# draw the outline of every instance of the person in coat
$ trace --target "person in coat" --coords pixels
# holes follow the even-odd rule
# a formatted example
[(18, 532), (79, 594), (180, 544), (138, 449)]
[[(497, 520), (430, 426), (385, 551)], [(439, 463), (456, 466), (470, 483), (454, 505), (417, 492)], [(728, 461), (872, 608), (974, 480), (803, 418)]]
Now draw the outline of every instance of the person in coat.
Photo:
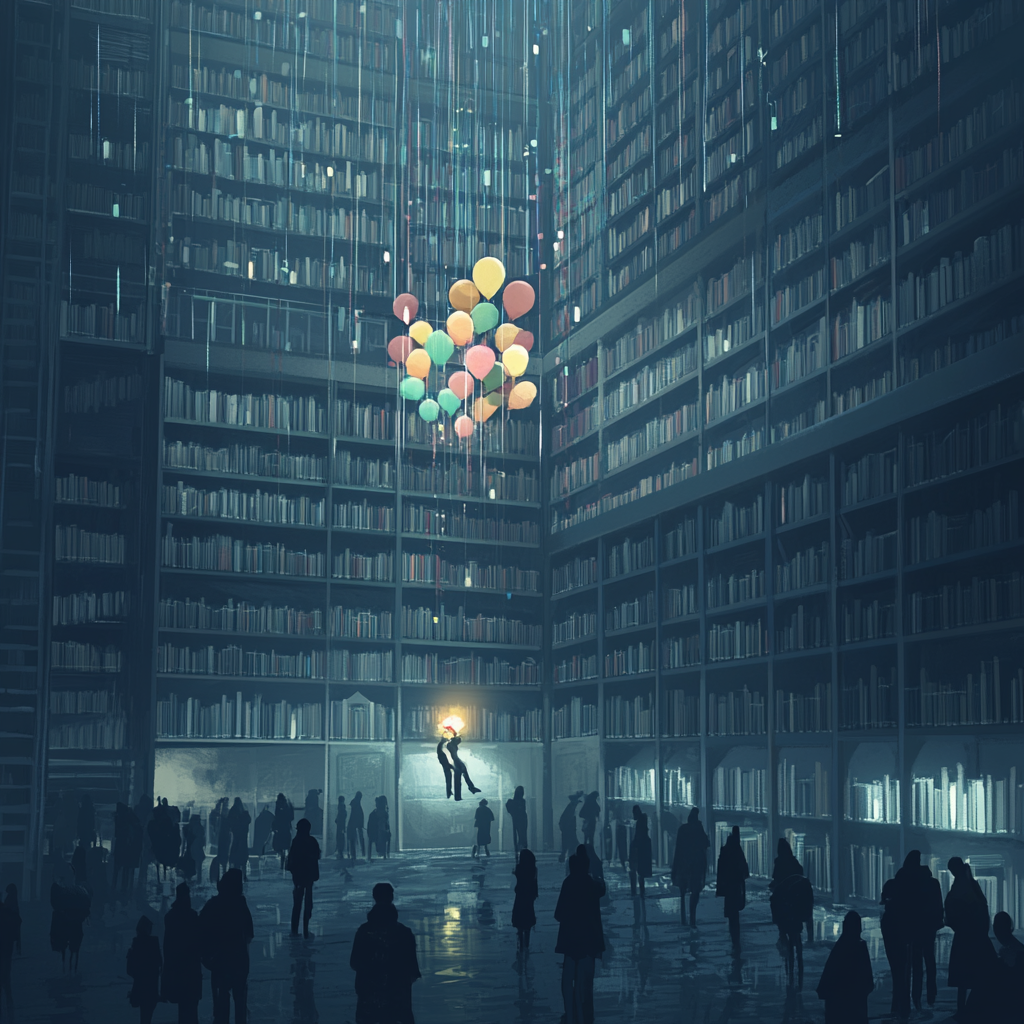
[(187, 843), (188, 854), (194, 864), (196, 883), (201, 885), (203, 866), (206, 855), (205, 850), (206, 836), (201, 817), (199, 813), (193, 813), (183, 828), (183, 838)]
[(856, 911), (849, 911), (844, 918), (842, 933), (830, 952), (817, 987), (818, 998), (825, 1002), (825, 1024), (868, 1024), (867, 998), (874, 988), (870, 956), (866, 944), (861, 938), (862, 919)]
[(491, 842), (491, 824), (494, 820), (494, 816), (489, 807), (486, 799), (481, 799), (475, 813), (474, 824), (476, 831), (476, 840), (472, 850), (472, 857), (477, 858), (481, 849), (489, 858), (489, 846)]
[(733, 826), (730, 834), (720, 852), (717, 869), (716, 896), (724, 899), (724, 915), (729, 922), (729, 928), (734, 954), (738, 955), (741, 947), (740, 940), (739, 915), (746, 905), (745, 892), (745, 882), (750, 875), (749, 868), (740, 841), (740, 826)]
[(363, 832), (365, 819), (361, 803), (362, 793), (358, 791), (350, 802), (347, 830), (349, 852), (351, 861), (356, 862), (356, 848), (358, 843), (361, 855), (365, 856), (366, 852)]
[(226, 871), (217, 884), (218, 893), (205, 904), (200, 914), (201, 952), (203, 964), (210, 970), (215, 1024), (229, 1024), (230, 1001), (233, 995), (235, 1003), (235, 1024), (247, 1024), (247, 984), (250, 964), (248, 947), (254, 936), (253, 921), (243, 893), (243, 876), (239, 869), (233, 868)]
[(251, 816), (246, 810), (240, 798), (236, 797), (227, 818), (231, 836), (228, 861), (231, 867), (240, 870), (244, 879), (248, 863), (249, 848), (248, 844)]
[(947, 866), (954, 879), (945, 900), (945, 923), (953, 930), (954, 934), (949, 956), (948, 985), (957, 988), (958, 1015), (963, 1017), (968, 997), (968, 990), (984, 985), (993, 970), (995, 953), (988, 936), (990, 922), (987, 901), (968, 864), (958, 857), (952, 857)]
[(512, 925), (517, 930), (517, 957), (528, 955), (531, 929), (536, 925), (536, 917), (534, 905), (538, 895), (538, 879), (535, 855), (525, 847), (519, 851), (519, 861), (513, 872), (516, 878), (514, 903), (511, 918)]
[(134, 872), (137, 867), (141, 850), (141, 827), (133, 811), (123, 802), (118, 801), (115, 808), (114, 819), (113, 886), (116, 893), (127, 893), (131, 891), (134, 881)]
[(311, 789), (307, 791), (303, 815), (311, 824), (311, 831), (314, 836), (323, 836), (323, 810), (320, 806), (319, 797), (323, 791), (319, 789)]
[(162, 999), (178, 1006), (178, 1024), (198, 1024), (198, 1005), (202, 996), (201, 933), (198, 913), (191, 907), (190, 888), (185, 882), (176, 886), (176, 897), (164, 919), (164, 959), (162, 975)]
[(91, 911), (91, 897), (86, 889), (75, 884), (66, 876), (60, 880), (52, 882), (50, 896), (52, 912), (50, 934), (51, 949), (62, 954), (62, 970), (67, 956), (69, 970), (77, 971), (81, 947), (84, 937), (83, 926)]
[(809, 937), (813, 926), (813, 911), (814, 899), (812, 886), (801, 870), (799, 873), (791, 872), (775, 883), (770, 900), (772, 919), (779, 929), (783, 940), (788, 982), (791, 988), (794, 983), (794, 968), (796, 968), (796, 989), (802, 989), (804, 969), (802, 933), (804, 924), (808, 923)]
[(645, 879), (652, 877), (653, 872), (652, 859), (652, 846), (647, 816), (638, 805), (634, 804), (631, 812), (635, 823), (629, 856), (631, 896), (636, 897), (637, 882), (639, 885), (639, 894), (641, 899), (645, 899)]
[(576, 820), (576, 808), (583, 795), (582, 790), (568, 796), (568, 802), (561, 815), (558, 823), (561, 840), (561, 849), (559, 857), (559, 863), (563, 863), (566, 857), (574, 852), (578, 843), (578, 838)]
[(274, 813), (272, 847), (279, 857), (282, 871), (285, 869), (287, 856), (292, 841), (292, 824), (295, 815), (294, 808), (282, 792), (277, 795)]
[(372, 862), (374, 849), (377, 842), (379, 827), (378, 823), (380, 804), (379, 798), (376, 797), (373, 810), (371, 810), (366, 820), (366, 828), (367, 862)]
[(6, 1006), (8, 1019), (13, 1019), (12, 963), (15, 950), (21, 953), (21, 930), (22, 920), (20, 912), (17, 886), (12, 883), (7, 885), (5, 898), (0, 906), (0, 1004)]
[(266, 804), (253, 823), (253, 842), (251, 852), (260, 858), (264, 853), (266, 846), (272, 835), (273, 829), (274, 816), (269, 808)]
[(520, 785), (515, 788), (513, 797), (506, 801), (505, 807), (512, 820), (512, 831), (514, 851), (517, 857), (521, 850), (525, 849), (528, 841), (527, 837), (528, 821), (524, 787)]
[(687, 821), (678, 828), (671, 872), (672, 882), (680, 889), (680, 908), (682, 925), (687, 927), (686, 892), (690, 893), (689, 904), (690, 927), (696, 928), (696, 910), (700, 895), (706, 883), (707, 851), (710, 846), (710, 840), (699, 819), (699, 808), (693, 807), (689, 813)]
[(388, 802), (386, 795), (381, 795), (376, 801), (378, 808), (377, 835), (377, 845), (378, 851), (383, 859), (388, 859), (390, 854), (391, 831), (390, 826), (390, 816)]
[(584, 845), (593, 846), (598, 820), (601, 813), (600, 806), (598, 801), (599, 793), (595, 790), (585, 797), (579, 812), (579, 817), (582, 823), (583, 839)]
[(129, 996), (130, 1005), (140, 1010), (140, 1024), (150, 1024), (159, 998), (159, 985), (162, 961), (158, 940), (152, 934), (152, 921), (144, 914), (137, 923), (136, 934), (126, 955), (126, 970), (133, 983)]
[(888, 879), (883, 885), (879, 903), (883, 908), (880, 923), (881, 934), (892, 981), (890, 1013), (894, 1018), (906, 1017), (909, 1012), (909, 990), (908, 957), (910, 934), (907, 905), (900, 897), (900, 891), (895, 879)]
[(586, 862), (574, 852), (569, 859), (569, 871), (562, 884), (554, 914), (559, 926), (555, 952), (563, 954), (562, 989), (565, 1024), (592, 1024), (594, 1019), (593, 990), (595, 959), (603, 957), (605, 946), (599, 902), (606, 892), (604, 883), (595, 879), (588, 873)]
[(436, 747), (436, 757), (444, 773), (446, 789), (446, 797), (450, 799), (453, 795), (453, 770), (452, 763), (446, 751), (448, 741), (454, 735), (454, 731), (446, 726)]
[(1024, 1020), (1024, 944), (1013, 935), (1013, 920), (1007, 912), (998, 912), (993, 919), (992, 929), (999, 946), (997, 951), (998, 961), (997, 983), (994, 987), (994, 1007), (999, 1019), (1019, 1022)]
[(209, 817), (209, 834), (211, 838), (216, 837), (217, 847), (217, 855), (212, 859), (209, 875), (211, 883), (218, 885), (222, 874), (228, 870), (231, 845), (231, 836), (228, 798), (224, 797), (218, 800)]
[(934, 1005), (937, 995), (935, 948), (936, 934), (943, 925), (943, 903), (940, 885), (926, 865), (921, 865), (921, 851), (911, 849), (893, 880), (893, 901), (902, 909), (903, 917), (904, 966), (900, 982), (899, 1010), (904, 1016), (909, 1012), (911, 997), (916, 1008), (922, 1009), (922, 985), (927, 975), (927, 999), (930, 1006)]
[(446, 745), (453, 764), (454, 786), (454, 799), (459, 802), (462, 798), (462, 782), (465, 781), (466, 786), (471, 794), (479, 793), (480, 789), (474, 785), (468, 774), (468, 768), (459, 755), (459, 747), (463, 739), (455, 733)]
[(319, 878), (319, 862), (321, 855), (319, 843), (311, 833), (311, 823), (303, 817), (296, 825), (296, 835), (292, 842), (288, 856), (288, 868), (293, 880), (293, 906), (291, 920), (291, 934), (297, 937), (299, 920), (301, 909), (304, 937), (309, 938), (309, 922), (313, 908), (313, 885)]
[(147, 826), (147, 831), (154, 860), (157, 866), (158, 880), (163, 868), (163, 877), (167, 878), (167, 872), (177, 867), (181, 840), (179, 828), (172, 818), (166, 797), (153, 808), (152, 814)]
[(335, 820), (336, 830), (336, 850), (338, 861), (343, 866), (346, 841), (346, 825), (348, 814), (347, 802), (345, 796), (341, 795), (338, 799), (337, 811)]
[(399, 923), (397, 910), (394, 905), (394, 888), (386, 882), (375, 885), (372, 891), (374, 905), (367, 914), (367, 920), (355, 933), (349, 965), (356, 972), (355, 985), (357, 1000), (355, 1024), (414, 1024), (412, 1005), (412, 986), (421, 976), (417, 960), (415, 938), (411, 930)]

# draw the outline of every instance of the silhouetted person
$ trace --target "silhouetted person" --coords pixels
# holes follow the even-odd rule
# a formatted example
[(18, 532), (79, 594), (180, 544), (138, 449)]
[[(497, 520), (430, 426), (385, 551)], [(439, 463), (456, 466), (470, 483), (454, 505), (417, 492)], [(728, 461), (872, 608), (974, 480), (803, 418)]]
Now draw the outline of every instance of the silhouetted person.
[(67, 954), (69, 970), (77, 970), (81, 945), (84, 937), (83, 927), (85, 919), (90, 916), (91, 900), (87, 890), (66, 880), (53, 882), (51, 886), (50, 899), (52, 910), (50, 934), (50, 941), (53, 951), (61, 953), (63, 968)]
[(567, 805), (563, 810), (558, 823), (561, 840), (561, 848), (559, 858), (559, 863), (564, 862), (566, 857), (572, 854), (578, 844), (578, 838), (576, 820), (576, 808), (583, 794), (579, 791), (569, 796)]
[(207, 901), (200, 914), (203, 964), (210, 970), (215, 1024), (228, 1024), (231, 996), (235, 1003), (235, 1024), (247, 1024), (247, 981), (249, 970), (249, 946), (254, 934), (252, 918), (243, 893), (243, 877), (240, 869), (232, 868), (218, 881), (218, 895)]
[(783, 939), (789, 985), (794, 983), (794, 966), (797, 972), (796, 987), (802, 989), (804, 972), (802, 932), (804, 923), (808, 923), (809, 933), (813, 925), (813, 890), (809, 880), (804, 876), (802, 870), (798, 873), (792, 872), (773, 883), (774, 887), (771, 897), (772, 920), (777, 924)]
[(205, 846), (206, 836), (200, 815), (193, 812), (183, 829), (183, 841), (187, 844), (188, 856), (194, 866), (195, 877), (197, 884), (202, 882), (202, 874), (205, 857)]
[(468, 769), (459, 755), (459, 747), (463, 739), (456, 733), (448, 742), (446, 746), (452, 760), (454, 780), (454, 798), (457, 802), (462, 799), (462, 782), (465, 781), (466, 786), (471, 794), (475, 794), (481, 791), (473, 783), (468, 774)]
[(638, 805), (633, 804), (632, 813), (635, 824), (630, 848), (629, 861), (631, 896), (635, 897), (638, 883), (640, 899), (645, 899), (645, 880), (653, 875), (652, 854), (652, 847), (648, 824), (648, 818)]
[(615, 827), (615, 846), (617, 855), (623, 870), (627, 870), (628, 858), (629, 833), (625, 821), (617, 817)]
[(71, 861), (71, 867), (75, 884), (84, 887), (88, 887), (88, 874), (87, 851), (85, 845), (79, 842), (76, 845)]
[(227, 818), (231, 835), (231, 846), (228, 860), (232, 868), (238, 868), (245, 875), (248, 862), (248, 841), (251, 816), (246, 810), (240, 798), (236, 797)]
[(895, 879), (888, 879), (883, 886), (879, 902), (883, 908), (880, 924), (884, 947), (892, 980), (892, 991), (890, 1013), (893, 1017), (905, 1017), (909, 1014), (910, 998), (909, 973), (910, 925), (908, 918), (908, 905), (901, 895)]
[[(291, 845), (292, 835), (292, 824), (295, 814), (293, 806), (286, 798), (283, 793), (279, 793), (276, 800), (273, 824), (273, 850), (278, 854), (282, 871), (285, 867), (287, 855)], [(343, 844), (339, 844), (339, 849), (343, 849)]]
[(411, 930), (399, 923), (397, 910), (394, 906), (394, 888), (385, 882), (374, 886), (372, 893), (374, 905), (367, 914), (367, 920), (355, 933), (349, 966), (356, 972), (355, 983), (357, 1002), (355, 1024), (414, 1024), (411, 995), (413, 983), (421, 976), (417, 960), (415, 938)]
[(516, 878), (515, 897), (511, 918), (512, 925), (517, 931), (517, 955), (522, 956), (528, 954), (531, 929), (536, 925), (536, 917), (534, 905), (538, 895), (538, 879), (535, 855), (528, 848), (521, 848), (519, 855), (519, 861), (513, 872)]
[(166, 799), (154, 807), (147, 829), (147, 831), (153, 856), (157, 866), (159, 880), (161, 867), (165, 878), (167, 870), (176, 868), (179, 855), (181, 839), (178, 825), (174, 822)]
[(514, 796), (506, 801), (505, 807), (511, 818), (512, 824), (512, 834), (514, 851), (516, 855), (528, 845), (527, 835), (528, 823), (527, 808), (524, 793), (524, 787), (520, 785), (515, 787)]
[(198, 1024), (198, 1005), (202, 995), (202, 974), (201, 961), (202, 935), (198, 913), (192, 908), (189, 886), (182, 882), (176, 888), (176, 898), (164, 918), (164, 962), (162, 974), (162, 1000), (178, 1005), (178, 1024)]
[(382, 794), (375, 802), (378, 811), (377, 828), (377, 849), (383, 859), (389, 859), (391, 837), (389, 808), (387, 797)]
[(1019, 1022), (1024, 1019), (1024, 945), (1013, 934), (1013, 919), (1005, 912), (999, 912), (994, 916), (992, 928), (999, 945), (997, 952), (998, 962), (996, 993), (998, 1019)]
[(867, 1024), (868, 1018), (867, 1000), (874, 987), (870, 956), (866, 944), (861, 938), (861, 917), (856, 911), (849, 911), (844, 918), (842, 933), (830, 952), (817, 987), (818, 998), (825, 1001), (825, 1024)]
[[(779, 838), (777, 845), (777, 854), (773, 866), (772, 878), (769, 884), (769, 888), (773, 893), (780, 883), (792, 875), (803, 875), (803, 868), (793, 852), (791, 845), (787, 839)], [(773, 921), (778, 928), (780, 942), (785, 942), (785, 931), (781, 923), (776, 920), (773, 912)]]
[(17, 887), (12, 883), (6, 887), (6, 895), (0, 907), (0, 1007), (6, 1006), (8, 1018), (13, 1017), (12, 962), (15, 950), (21, 953), (21, 919)]
[(132, 889), (135, 870), (138, 866), (142, 843), (142, 830), (137, 817), (127, 805), (119, 801), (116, 805), (114, 814), (113, 887), (117, 893), (128, 892)]
[(489, 807), (486, 799), (482, 799), (475, 812), (474, 825), (476, 832), (475, 842), (472, 849), (472, 857), (477, 858), (480, 851), (484, 851), (489, 858), (489, 846), (491, 842), (491, 824), (494, 820), (494, 816)]
[(734, 826), (720, 852), (717, 868), (716, 896), (724, 898), (724, 915), (729, 922), (729, 930), (734, 953), (738, 955), (740, 951), (739, 913), (745, 908), (745, 883), (750, 874), (747, 862), (741, 846), (739, 826)]
[[(905, 907), (906, 921), (907, 962), (909, 978), (901, 984), (904, 992), (909, 988), (915, 1008), (920, 1009), (922, 1002), (922, 986), (926, 975), (927, 980), (926, 997), (929, 1006), (934, 1006), (937, 994), (935, 947), (936, 934), (943, 925), (943, 903), (940, 884), (932, 875), (928, 866), (921, 864), (921, 852), (913, 849), (907, 855), (903, 864), (894, 879), (898, 901)], [(909, 1011), (909, 995), (902, 995), (900, 1005)]]
[(140, 1009), (140, 1024), (150, 1024), (154, 1011), (159, 1000), (159, 985), (162, 960), (158, 940), (152, 934), (152, 921), (144, 914), (137, 923), (136, 934), (126, 955), (126, 973), (134, 980), (129, 995), (130, 1006)]
[(605, 893), (605, 884), (594, 879), (587, 873), (587, 865), (576, 853), (569, 857), (569, 871), (562, 884), (554, 915), (560, 926), (554, 952), (563, 954), (562, 989), (565, 1024), (591, 1024), (594, 1018), (593, 991), (595, 960), (602, 957), (605, 947), (599, 902)]
[(321, 855), (319, 843), (311, 834), (311, 823), (303, 817), (296, 825), (296, 835), (291, 844), (287, 865), (293, 881), (293, 906), (291, 920), (291, 935), (298, 935), (299, 918), (301, 909), (304, 936), (309, 938), (309, 922), (313, 908), (313, 884), (319, 880), (319, 862)]
[(303, 816), (310, 821), (312, 835), (323, 836), (323, 811), (320, 806), (319, 797), (323, 790), (319, 789), (309, 789), (307, 793), (303, 812)]
[(253, 823), (253, 842), (251, 852), (258, 857), (262, 856), (266, 851), (266, 846), (271, 837), (273, 829), (274, 816), (267, 805), (258, 815)]
[(217, 836), (217, 854), (211, 863), (210, 874), (210, 881), (218, 885), (221, 877), (229, 868), (232, 840), (231, 823), (228, 798), (224, 797), (219, 800), (210, 816), (210, 834)]
[(601, 812), (598, 800), (599, 793), (595, 790), (586, 796), (579, 811), (579, 817), (582, 824), (583, 840), (585, 845), (593, 845), (597, 826), (597, 822)]
[(710, 846), (710, 840), (699, 819), (699, 807), (693, 807), (689, 813), (687, 822), (678, 828), (671, 872), (672, 881), (680, 890), (681, 925), (687, 926), (686, 893), (689, 892), (690, 927), (696, 927), (696, 911), (700, 895), (706, 883), (707, 851)]
[(446, 748), (449, 737), (447, 730), (442, 735), (436, 747), (436, 753), (437, 759), (443, 770), (445, 778), (446, 792), (446, 797), (451, 798), (453, 794), (453, 774), (452, 763), (448, 756)]
[(83, 793), (80, 799), (77, 815), (77, 840), (79, 844), (86, 848), (90, 847), (96, 840), (96, 815), (92, 798), (89, 793)]
[(994, 951), (988, 938), (990, 920), (987, 901), (969, 866), (960, 857), (953, 857), (946, 864), (954, 879), (945, 900), (945, 923), (953, 930), (954, 934), (949, 956), (948, 985), (958, 989), (958, 1014), (962, 1016), (966, 1007), (968, 990), (983, 985), (991, 972)]
[(603, 864), (597, 852), (596, 847), (592, 844), (579, 844), (576, 850), (576, 854), (582, 859), (586, 866), (588, 872), (595, 880), (604, 881)]
[(346, 825), (348, 813), (347, 804), (345, 796), (341, 795), (338, 799), (337, 812), (335, 820), (336, 830), (336, 851), (339, 862), (343, 864), (346, 842)]
[(373, 809), (369, 813), (366, 820), (366, 839), (367, 859), (368, 863), (372, 862), (374, 849), (377, 842), (378, 834), (378, 822), (380, 803), (379, 798), (376, 798)]
[(361, 803), (362, 793), (358, 790), (349, 805), (348, 832), (348, 842), (350, 857), (354, 863), (356, 859), (356, 852), (357, 842), (361, 854), (365, 856), (365, 843), (363, 834), (364, 824), (364, 814)]

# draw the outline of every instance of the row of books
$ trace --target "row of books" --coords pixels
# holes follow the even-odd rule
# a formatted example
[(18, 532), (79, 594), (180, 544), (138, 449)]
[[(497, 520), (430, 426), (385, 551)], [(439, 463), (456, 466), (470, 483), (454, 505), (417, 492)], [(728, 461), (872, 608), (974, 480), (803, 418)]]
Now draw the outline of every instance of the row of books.
[[(165, 468), (244, 476), (256, 476), (307, 482), (326, 482), (328, 461), (326, 457), (308, 454), (296, 454), (264, 449), (260, 446), (237, 443), (217, 448), (195, 442), (171, 441), (163, 440), (162, 463)], [(387, 463), (391, 468), (392, 478), (394, 474), (392, 463)], [(347, 482), (338, 476), (338, 482)]]
[(981, 661), (977, 680), (971, 672), (956, 682), (947, 682), (931, 678), (931, 671), (923, 666), (919, 671), (918, 686), (906, 686), (905, 705), (908, 726), (932, 727), (941, 726), (969, 726), (1024, 723), (1024, 667), (1001, 675), (999, 658), (994, 656), (991, 662)]
[(552, 709), (551, 735), (553, 740), (598, 735), (598, 708), (596, 704), (585, 703), (582, 697), (571, 697), (568, 703), (560, 707)]
[(127, 721), (124, 715), (113, 714), (101, 719), (50, 724), (48, 736), (49, 751), (62, 750), (124, 750), (127, 746)]
[(539, 525), (533, 520), (512, 521), (505, 518), (482, 518), (402, 502), (402, 531), (406, 534), (414, 534), (431, 537), (445, 537), (461, 539), (538, 544), (540, 539)]
[(408, 709), (403, 728), (403, 736), (408, 739), (428, 739), (436, 742), (440, 737), (440, 723), (449, 715), (456, 714), (463, 719), (464, 726), (460, 734), (470, 741), (491, 742), (541, 742), (543, 738), (543, 712), (538, 708), (515, 711), (495, 711), (475, 706), (455, 706), (446, 704), (434, 706), (415, 706)]
[(482, 564), (474, 560), (468, 560), (464, 563), (451, 562), (438, 556), (402, 552), (402, 581), (436, 583), (460, 587), (475, 587), (492, 590), (538, 592), (540, 584), (540, 571), (496, 564)]
[(552, 625), (551, 642), (556, 645), (595, 636), (597, 631), (597, 617), (595, 612), (573, 612), (566, 619)]
[(126, 485), (115, 483), (111, 481), (91, 479), (87, 476), (70, 473), (65, 476), (54, 478), (54, 501), (60, 503), (89, 505), (108, 508), (126, 508), (129, 501), (129, 489)]
[(745, 769), (737, 766), (731, 767), (720, 765), (714, 770), (712, 788), (712, 801), (715, 810), (729, 810), (764, 814), (768, 813), (767, 797), (767, 770), (758, 768)]
[(52, 625), (57, 626), (75, 625), (96, 622), (111, 622), (123, 620), (127, 617), (131, 603), (129, 591), (124, 590), (102, 592), (86, 591), (61, 595), (54, 595), (52, 602)]
[(158, 625), (163, 628), (211, 630), (257, 634), (306, 635), (316, 636), (324, 634), (324, 612), (316, 608), (307, 611), (286, 605), (274, 606), (269, 601), (259, 606), (246, 601), (230, 599), (220, 606), (206, 604), (205, 597), (196, 601), (187, 597), (183, 600), (175, 598), (161, 598), (158, 608)]
[(316, 650), (286, 654), (277, 652), (247, 651), (234, 644), (218, 649), (211, 644), (199, 647), (179, 646), (169, 642), (156, 646), (156, 672), (171, 674), (218, 675), (241, 677), (259, 677), (321, 679), (326, 676), (327, 660), (325, 652)]
[(808, 843), (806, 833), (787, 828), (782, 833), (789, 843), (796, 858), (803, 867), (805, 876), (809, 879), (813, 887), (821, 892), (832, 893), (831, 846), (831, 838), (828, 831), (823, 832), (823, 843)]
[(106, 533), (86, 529), (73, 524), (66, 526), (58, 524), (55, 528), (54, 558), (59, 562), (73, 562), (118, 565), (125, 565), (128, 546), (124, 533)]
[(720, 573), (706, 580), (707, 608), (713, 609), (764, 598), (765, 594), (765, 571), (754, 568), (742, 576), (732, 573), (727, 577)]
[(901, 812), (900, 793), (900, 780), (884, 772), (881, 777), (865, 781), (849, 773), (844, 782), (843, 796), (844, 800), (844, 816), (846, 820), (892, 824), (899, 824)]
[(653, 591), (649, 591), (641, 598), (636, 598), (631, 601), (624, 601), (606, 611), (606, 630), (612, 631), (653, 624), (656, 620), (657, 616), (655, 599)]
[(780, 689), (776, 690), (775, 701), (775, 729), (777, 733), (794, 733), (829, 732), (832, 728), (832, 689), (828, 683), (815, 683), (810, 694), (788, 693)]
[(120, 673), (124, 666), (124, 656), (121, 650), (110, 644), (102, 648), (93, 644), (74, 641), (54, 641), (50, 644), (50, 668), (54, 670), (95, 673)]
[(655, 736), (655, 710), (650, 693), (631, 697), (615, 695), (605, 699), (605, 734), (607, 738), (650, 738)]
[[(165, 535), (161, 539), (161, 564), (166, 567), (224, 572), (309, 577), (326, 577), (326, 555), (322, 552), (292, 551), (283, 543), (252, 543), (220, 534), (204, 537), (174, 537), (172, 524), (167, 523)], [(337, 570), (344, 565), (344, 556), (339, 555), (335, 557), (335, 575), (341, 575)]]
[(698, 773), (688, 772), (676, 767), (664, 767), (662, 771), (662, 800), (665, 805), (671, 807), (687, 807), (698, 806), (701, 800), (700, 785), (700, 777)]
[(655, 566), (657, 558), (653, 535), (636, 541), (626, 538), (619, 543), (610, 546), (607, 555), (607, 579)]
[(1019, 491), (1011, 489), (1004, 499), (998, 498), (985, 508), (977, 508), (962, 514), (947, 514), (932, 510), (925, 516), (913, 516), (908, 523), (907, 554), (909, 564), (915, 564), (950, 555), (1014, 541), (1020, 539)]
[(164, 377), (164, 415), (173, 419), (240, 427), (250, 427), (326, 434), (328, 421), (326, 405), (314, 396), (286, 396), (270, 394), (256, 395), (247, 393), (235, 394), (214, 389), (196, 390), (184, 382), (170, 377)]
[(447, 613), (443, 602), (439, 608), (420, 607), (416, 608), (405, 606), (402, 610), (402, 635), (408, 639), (442, 640), (447, 641), (512, 644), (532, 646), (541, 646), (543, 635), (543, 627), (503, 616), (467, 615), (464, 607), (460, 606), (454, 613)]
[(908, 599), (908, 625), (910, 633), (917, 633), (990, 623), (1008, 619), (1015, 619), (1024, 615), (1024, 576), (1018, 571), (1005, 576), (984, 578), (973, 577), (970, 582), (958, 582), (911, 593)]
[(798, 551), (791, 557), (775, 563), (775, 590), (777, 595), (829, 582), (830, 568), (829, 545), (828, 541), (822, 541), (818, 547), (813, 546)]
[(768, 655), (768, 637), (761, 618), (747, 622), (739, 620), (733, 623), (715, 623), (709, 626), (707, 632), (708, 659), (712, 662), (757, 657)]
[(319, 703), (291, 703), (286, 700), (266, 702), (259, 693), (245, 701), (240, 690), (232, 699), (225, 693), (217, 703), (204, 703), (201, 698), (180, 698), (174, 692), (156, 703), (156, 727), (158, 739), (189, 738), (299, 740), (321, 740), (323, 735), (323, 706)]
[(829, 791), (829, 769), (816, 760), (811, 771), (809, 765), (792, 763), (783, 756), (776, 765), (777, 783), (777, 807), (779, 815), (788, 816), (826, 818), (831, 816)]
[[(257, 489), (254, 493), (225, 488), (210, 489), (198, 488), (179, 481), (176, 485), (163, 485), (162, 490), (162, 510), (165, 514), (194, 517), (221, 518), (260, 523), (316, 526), (325, 527), (325, 499), (314, 500), (305, 495), (293, 496)], [(385, 528), (384, 526), (362, 526), (355, 522), (349, 523), (346, 513), (349, 507), (334, 505), (334, 525), (356, 529)], [(385, 515), (390, 512), (390, 529), (393, 529), (394, 510), (386, 508), (381, 510)], [(370, 511), (364, 502), (365, 517), (360, 521), (370, 522)], [(380, 517), (375, 517), (373, 522), (378, 522)]]
[(540, 685), (540, 665), (530, 657), (516, 664), (496, 657), (488, 659), (477, 656), (443, 657), (435, 653), (422, 654), (402, 654), (402, 680), (407, 683), (467, 685)]
[(911, 824), (925, 828), (985, 834), (1020, 835), (1024, 822), (1024, 785), (1019, 784), (1016, 766), (1010, 767), (1008, 773), (1000, 777), (987, 773), (970, 778), (961, 762), (954, 767), (941, 767), (938, 778), (914, 776), (911, 781)]

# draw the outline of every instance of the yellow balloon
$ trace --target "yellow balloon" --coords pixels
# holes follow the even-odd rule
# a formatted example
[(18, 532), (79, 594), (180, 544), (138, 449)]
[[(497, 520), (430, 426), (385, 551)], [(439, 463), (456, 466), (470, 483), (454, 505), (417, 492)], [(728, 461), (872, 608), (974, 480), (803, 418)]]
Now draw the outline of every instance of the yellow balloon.
[(489, 300), (500, 289), (505, 279), (506, 272), (502, 263), (496, 257), (482, 257), (475, 265), (473, 269), (473, 281), (482, 294)]
[(478, 422), (484, 422), (500, 408), (500, 405), (492, 405), (488, 403), (482, 397), (474, 402), (473, 411), (473, 417)]
[(520, 332), (520, 328), (510, 323), (506, 323), (499, 326), (495, 334), (495, 345), (500, 352), (504, 352), (507, 348), (513, 344), (516, 337)]
[(510, 410), (524, 409), (531, 405), (537, 394), (537, 388), (532, 382), (522, 381), (514, 386), (509, 394), (508, 405)]
[(412, 324), (409, 329), (409, 334), (417, 343), (421, 345), (425, 344), (426, 340), (433, 331), (433, 327), (428, 322), (420, 320)]
[(529, 352), (520, 345), (512, 344), (502, 353), (502, 363), (509, 376), (514, 378), (522, 375), (527, 368), (529, 361)]
[(472, 340), (474, 333), (474, 324), (469, 314), (465, 311), (457, 310), (448, 317), (446, 323), (447, 332), (455, 344), (460, 347), (464, 346)]
[(475, 284), (467, 279), (461, 279), (452, 285), (448, 294), (451, 305), (457, 310), (470, 313), (475, 306), (480, 300), (480, 293)]
[(421, 348), (410, 353), (406, 359), (406, 371), (411, 376), (423, 379), (429, 374), (432, 364), (431, 358), (425, 350)]

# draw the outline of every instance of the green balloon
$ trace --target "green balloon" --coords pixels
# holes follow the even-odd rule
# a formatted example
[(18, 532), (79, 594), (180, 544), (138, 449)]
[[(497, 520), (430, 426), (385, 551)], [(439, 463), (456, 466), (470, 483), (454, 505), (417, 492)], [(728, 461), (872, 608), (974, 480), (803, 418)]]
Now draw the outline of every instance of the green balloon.
[(425, 395), (425, 384), (421, 379), (409, 376), (403, 379), (399, 386), (400, 395), (405, 399), (410, 400), (419, 400)]
[(434, 331), (428, 337), (424, 345), (425, 350), (434, 364), (443, 367), (454, 351), (454, 344), (451, 338), (444, 331)]
[(444, 388), (438, 393), (437, 400), (440, 406), (451, 416), (461, 407), (462, 402), (454, 392), (448, 388)]
[(496, 363), (484, 378), (482, 382), (485, 393), (500, 387), (505, 383), (505, 373), (501, 363)]
[(500, 319), (498, 309), (490, 302), (480, 302), (475, 306), (470, 314), (474, 324), (474, 330), (476, 334), (483, 334), (496, 326)]
[(437, 420), (439, 413), (439, 406), (437, 402), (431, 399), (424, 399), (420, 404), (418, 408), (419, 415), (424, 421), (431, 422)]

